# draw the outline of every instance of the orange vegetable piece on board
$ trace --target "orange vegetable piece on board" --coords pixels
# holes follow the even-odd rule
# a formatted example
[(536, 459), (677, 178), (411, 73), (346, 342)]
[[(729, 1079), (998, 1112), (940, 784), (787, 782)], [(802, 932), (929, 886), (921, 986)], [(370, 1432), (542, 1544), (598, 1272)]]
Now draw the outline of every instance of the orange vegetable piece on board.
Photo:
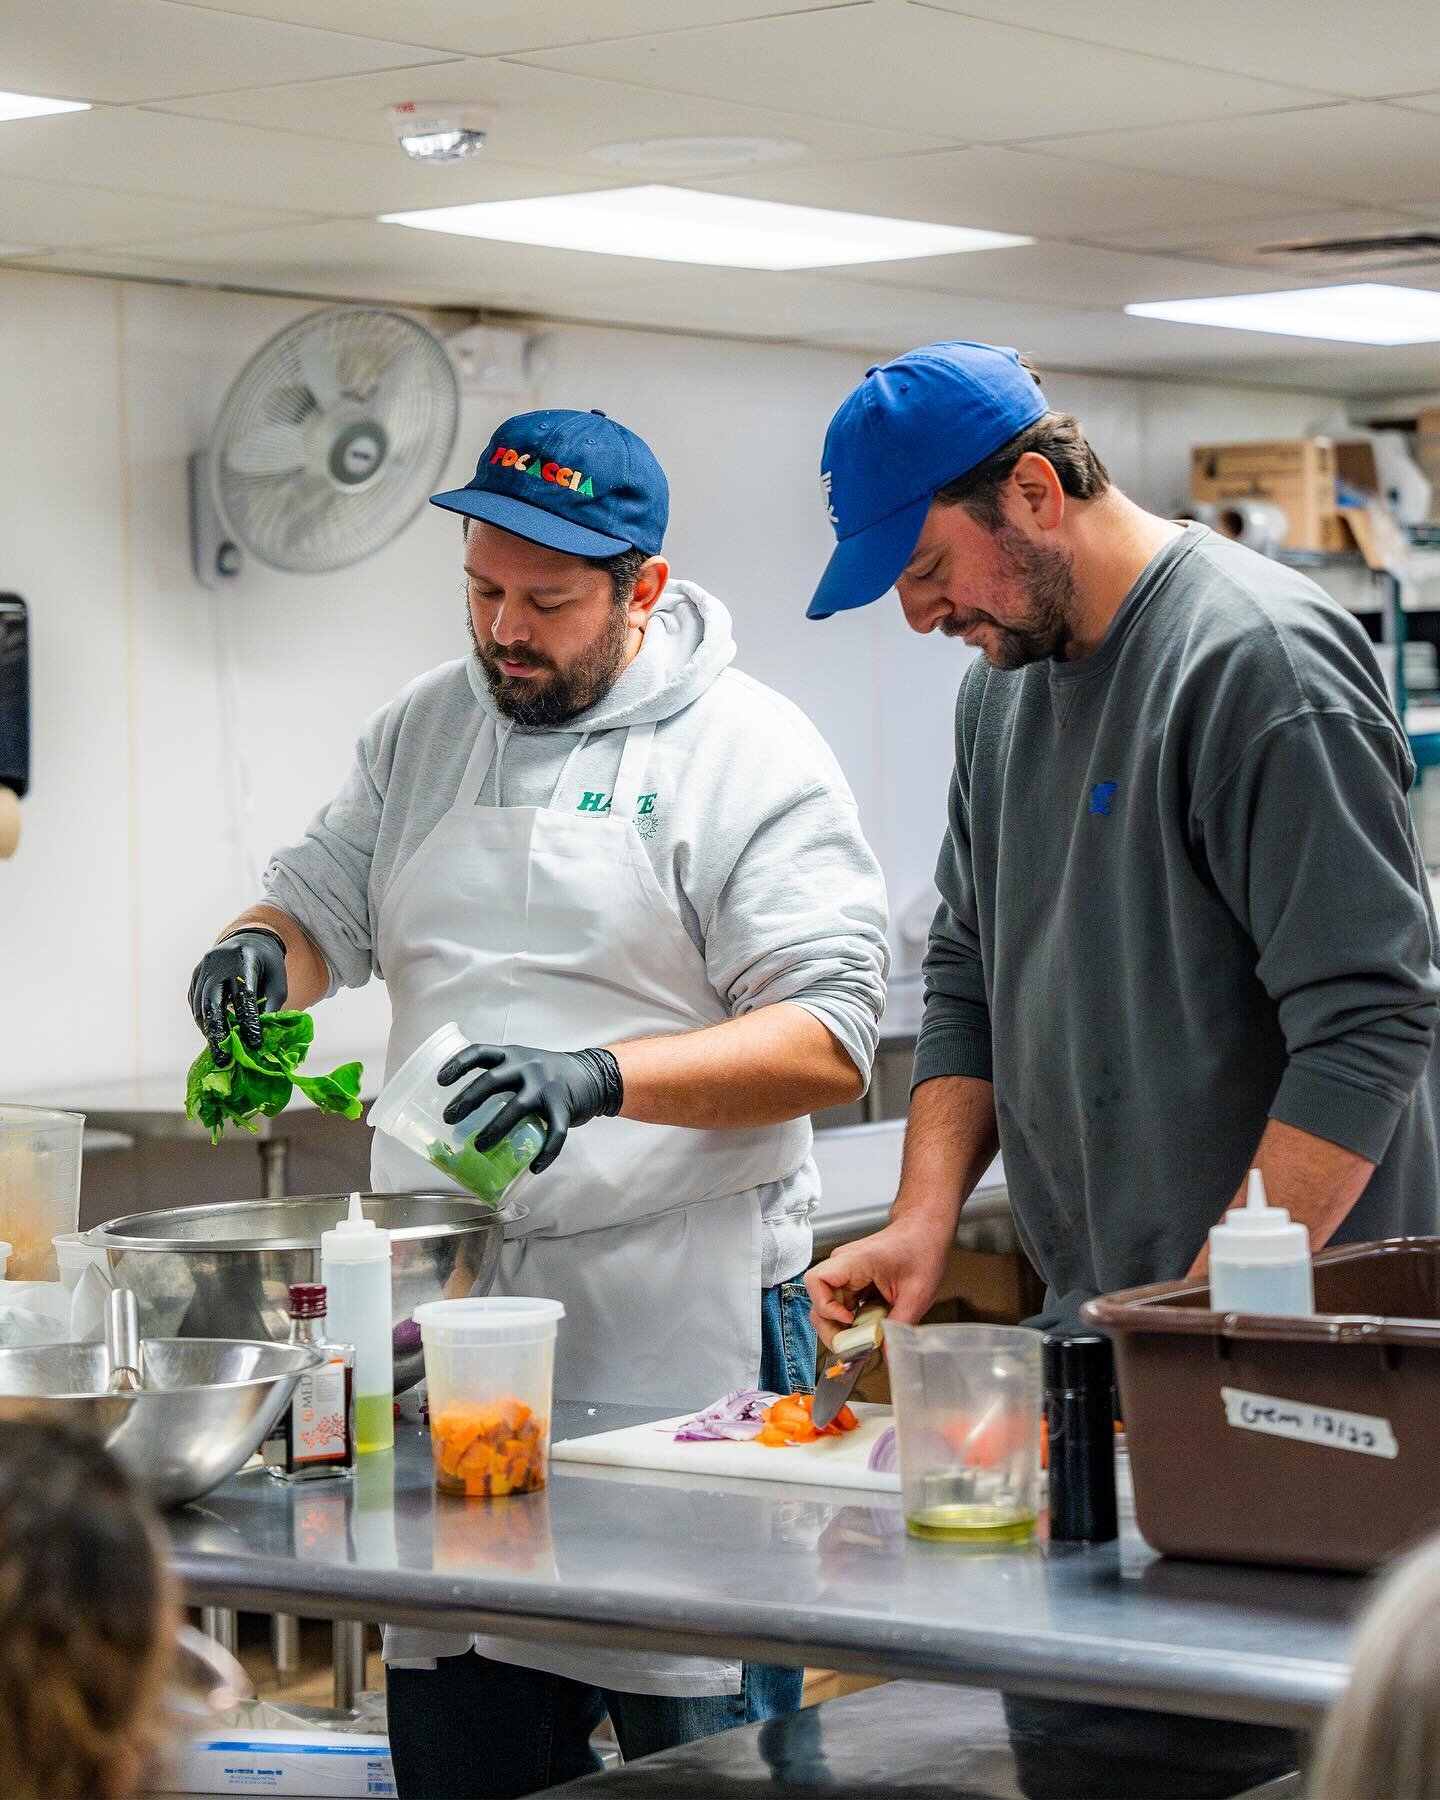
[(822, 1428), (815, 1425), (812, 1414), (814, 1397), (809, 1393), (781, 1397), (764, 1413), (762, 1430), (757, 1441), (768, 1446), (806, 1444), (814, 1442), (819, 1438), (840, 1436), (857, 1428), (858, 1420), (849, 1407), (843, 1407), (832, 1423)]

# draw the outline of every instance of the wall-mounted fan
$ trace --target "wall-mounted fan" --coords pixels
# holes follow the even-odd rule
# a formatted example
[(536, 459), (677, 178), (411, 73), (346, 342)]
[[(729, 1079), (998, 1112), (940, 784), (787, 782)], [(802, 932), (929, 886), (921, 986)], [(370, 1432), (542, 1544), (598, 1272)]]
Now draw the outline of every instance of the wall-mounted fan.
[(321, 573), (346, 567), (379, 550), (403, 528), (438, 483), (453, 445), (458, 421), (458, 386), (451, 360), (439, 340), (416, 321), (392, 310), (349, 306), (324, 309), (301, 319), (265, 344), (241, 371), (220, 408), (209, 449), (190, 458), (192, 546), (197, 576), (209, 586), (238, 575), (246, 553), (272, 568), (295, 573)]

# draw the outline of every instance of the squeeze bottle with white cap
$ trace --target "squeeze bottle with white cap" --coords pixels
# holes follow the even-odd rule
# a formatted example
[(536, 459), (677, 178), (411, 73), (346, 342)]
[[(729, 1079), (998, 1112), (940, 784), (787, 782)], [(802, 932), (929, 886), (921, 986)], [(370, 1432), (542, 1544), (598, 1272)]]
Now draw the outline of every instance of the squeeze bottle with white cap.
[(1306, 1316), (1314, 1313), (1312, 1261), (1308, 1233), (1302, 1224), (1291, 1221), (1287, 1208), (1268, 1205), (1263, 1175), (1258, 1169), (1250, 1170), (1246, 1206), (1232, 1208), (1209, 1233), (1209, 1285), (1212, 1311), (1282, 1316)]
[(391, 1260), (390, 1234), (364, 1217), (359, 1192), (351, 1194), (348, 1217), (321, 1235), (321, 1278), (328, 1290), (330, 1334), (338, 1341), (355, 1346), (354, 1378), (356, 1449), (360, 1454), (391, 1449), (394, 1443)]

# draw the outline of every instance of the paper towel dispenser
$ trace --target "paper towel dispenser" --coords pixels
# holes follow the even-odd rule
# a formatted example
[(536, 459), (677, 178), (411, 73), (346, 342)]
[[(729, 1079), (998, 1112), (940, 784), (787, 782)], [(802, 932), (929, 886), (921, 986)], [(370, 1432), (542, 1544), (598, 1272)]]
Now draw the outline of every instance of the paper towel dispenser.
[(17, 595), (0, 593), (0, 784), (23, 798), (28, 789), (30, 774), (30, 680), (27, 606)]

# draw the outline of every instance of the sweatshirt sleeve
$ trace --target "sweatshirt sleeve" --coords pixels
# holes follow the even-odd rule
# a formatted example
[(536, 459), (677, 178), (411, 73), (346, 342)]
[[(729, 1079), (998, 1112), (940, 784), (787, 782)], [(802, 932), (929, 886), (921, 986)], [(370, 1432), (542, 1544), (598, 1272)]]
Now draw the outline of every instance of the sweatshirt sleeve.
[(748, 835), (703, 925), (706, 968), (710, 981), (735, 1017), (781, 1000), (801, 1006), (827, 1025), (868, 1083), (876, 1050), (888, 968), (888, 904), (882, 871), (863, 834), (854, 800), (839, 780), (821, 782), (771, 805)]
[(1269, 1115), (1378, 1163), (1430, 1057), (1440, 1015), (1436, 923), (1405, 800), (1414, 769), (1392, 724), (1308, 709), (1270, 727), (1246, 748), (1236, 767), (1196, 809), (1208, 865), (1221, 895), (1256, 945), (1258, 978), (1277, 1007), (1288, 1062)]
[(937, 865), (936, 883), (942, 897), (933, 921), (923, 965), (924, 1007), (912, 1075), (912, 1090), (927, 1080), (944, 1076), (965, 1076), (993, 1080), (991, 1021), (985, 985), (970, 844), (968, 808), (958, 762), (950, 787), (947, 828)]
[(351, 771), (336, 797), (314, 817), (300, 842), (275, 852), (263, 878), (264, 899), (296, 920), (324, 956), (330, 972), (329, 995), (342, 986), (361, 987), (369, 980), (373, 966), (373, 933), (369, 902), (370, 876), (382, 815), (387, 708), (370, 719), (358, 742)]

